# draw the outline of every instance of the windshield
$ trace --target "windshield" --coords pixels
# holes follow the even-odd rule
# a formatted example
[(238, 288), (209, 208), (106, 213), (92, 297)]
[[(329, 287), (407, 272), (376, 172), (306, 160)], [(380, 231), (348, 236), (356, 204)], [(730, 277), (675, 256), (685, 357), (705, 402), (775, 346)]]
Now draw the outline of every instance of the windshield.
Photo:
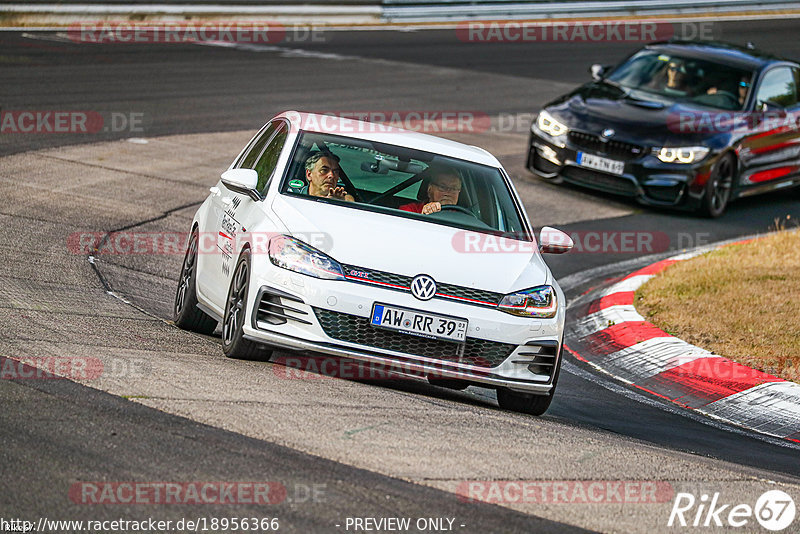
[(657, 96), (659, 100), (688, 102), (718, 109), (733, 110), (742, 110), (746, 102), (753, 78), (753, 72), (710, 61), (673, 55), (651, 50), (645, 50), (636, 54), (620, 65), (606, 79), (620, 86), (641, 93), (633, 96)]
[(346, 207), (361, 209), (471, 230), (502, 234), (510, 238), (531, 240), (500, 169), (435, 154), (377, 142), (302, 131), (280, 193), (302, 197), (311, 200), (336, 203)]

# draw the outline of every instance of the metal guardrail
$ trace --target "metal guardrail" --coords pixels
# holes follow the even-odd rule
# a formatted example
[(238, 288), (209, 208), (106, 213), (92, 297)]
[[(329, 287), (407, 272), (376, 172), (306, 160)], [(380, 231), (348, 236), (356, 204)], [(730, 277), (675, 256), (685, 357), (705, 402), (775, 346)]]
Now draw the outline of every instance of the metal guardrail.
[(701, 13), (750, 12), (763, 12), (800, 9), (800, 2), (793, 0), (775, 0), (767, 2), (755, 2), (751, 0), (679, 0), (675, 1), (655, 0), (637, 0), (623, 1), (589, 0), (560, 2), (535, 0), (516, 2), (505, 0), (481, 0), (477, 3), (463, 0), (383, 0), (383, 17), (385, 21), (404, 22), (439, 20), (500, 19), (532, 19), (575, 18), (591, 16), (615, 16), (681, 15)]
[(574, 19), (594, 17), (620, 17), (677, 16), (732, 13), (765, 14), (791, 11), (800, 14), (800, 0), (774, 0), (761, 2), (749, 0), (569, 0), (562, 2), (550, 0), (370, 0), (28, 0), (24, 3), (0, 0), (0, 26), (64, 24), (81, 17), (129, 17), (136, 20), (158, 20), (165, 17), (185, 16), (187, 20), (212, 17), (231, 19), (265, 16), (316, 24), (358, 24), (452, 22), (468, 20), (523, 20)]

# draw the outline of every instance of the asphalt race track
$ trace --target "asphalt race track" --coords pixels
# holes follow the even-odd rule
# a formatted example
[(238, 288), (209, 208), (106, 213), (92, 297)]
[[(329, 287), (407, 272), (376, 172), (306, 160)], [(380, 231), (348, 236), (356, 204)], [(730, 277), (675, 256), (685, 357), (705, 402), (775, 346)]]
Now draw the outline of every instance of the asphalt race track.
[[(0, 134), (0, 187), (3, 192), (0, 289), (0, 369), (9, 369), (9, 359), (66, 356), (101, 362), (107, 373), (85, 380), (0, 379), (0, 477), (0, 518), (61, 519), (279, 517), (281, 532), (347, 532), (346, 519), (372, 517), (451, 518), (458, 532), (526, 532), (578, 530), (649, 532), (666, 530), (674, 492), (721, 494), (726, 503), (753, 503), (765, 490), (778, 488), (800, 499), (800, 447), (715, 423), (634, 391), (567, 357), (552, 408), (541, 419), (500, 411), (491, 391), (472, 388), (459, 393), (415, 381), (291, 379), (278, 363), (230, 361), (222, 356), (218, 337), (191, 335), (168, 324), (181, 255), (106, 255), (92, 262), (69, 246), (71, 234), (109, 231), (184, 232), (197, 206), (240, 147), (272, 115), (286, 109), (314, 111), (467, 110), (493, 117), (490, 130), (443, 134), (493, 151), (510, 172), (535, 226), (554, 225), (571, 233), (651, 232), (658, 237), (656, 250), (586, 251), (546, 259), (571, 299), (592, 287), (680, 249), (768, 231), (779, 220), (800, 220), (800, 193), (787, 192), (737, 201), (718, 221), (649, 209), (608, 196), (538, 182), (523, 169), (530, 111), (588, 78), (589, 63), (612, 63), (636, 48), (636, 43), (463, 43), (452, 30), (324, 32), (320, 41), (231, 47), (168, 44), (80, 44), (56, 32), (0, 32), (0, 109), (9, 110), (83, 110), (118, 119), (118, 126), (88, 134)], [(275, 480), (286, 489), (285, 499), (269, 505), (80, 504), (69, 491), (86, 482), (179, 482)], [(669, 495), (654, 502), (468, 502), (457, 496), (469, 481), (644, 481), (669, 486)], [(714, 35), (738, 42), (750, 41), (777, 54), (800, 58), (799, 19), (714, 23)]]

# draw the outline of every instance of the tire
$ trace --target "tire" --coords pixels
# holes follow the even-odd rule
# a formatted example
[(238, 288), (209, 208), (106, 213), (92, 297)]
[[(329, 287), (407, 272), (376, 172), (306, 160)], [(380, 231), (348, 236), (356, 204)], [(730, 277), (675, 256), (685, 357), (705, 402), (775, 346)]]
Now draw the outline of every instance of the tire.
[(428, 377), (428, 381), (430, 385), (456, 390), (462, 390), (466, 389), (469, 385), (469, 383), (465, 381), (457, 379), (445, 378)]
[(553, 387), (547, 395), (536, 395), (516, 392), (506, 388), (497, 388), (497, 398), (500, 408), (507, 410), (538, 416), (543, 415), (549, 407), (555, 394), (557, 382), (560, 374), (561, 362), (563, 355), (563, 344), (559, 351), (558, 364), (553, 381)]
[(497, 388), (497, 400), (501, 409), (524, 413), (537, 416), (543, 415), (549, 407), (553, 397), (552, 392), (547, 395), (535, 395), (523, 393), (519, 393), (506, 388)]
[(706, 185), (700, 209), (701, 214), (711, 218), (717, 218), (723, 214), (730, 200), (736, 171), (736, 162), (734, 158), (731, 154), (725, 154), (720, 159), (711, 174)]
[(243, 328), (247, 315), (247, 302), (249, 286), (251, 258), (249, 249), (244, 249), (236, 265), (227, 296), (225, 310), (222, 323), (222, 346), (224, 354), (230, 358), (249, 360), (267, 360), (270, 356), (272, 351), (257, 343), (244, 339)]
[(196, 229), (192, 231), (185, 255), (178, 283), (173, 309), (173, 316), (175, 325), (182, 329), (202, 334), (209, 335), (213, 333), (218, 323), (215, 319), (205, 313), (197, 307), (196, 284), (197, 266), (198, 234)]

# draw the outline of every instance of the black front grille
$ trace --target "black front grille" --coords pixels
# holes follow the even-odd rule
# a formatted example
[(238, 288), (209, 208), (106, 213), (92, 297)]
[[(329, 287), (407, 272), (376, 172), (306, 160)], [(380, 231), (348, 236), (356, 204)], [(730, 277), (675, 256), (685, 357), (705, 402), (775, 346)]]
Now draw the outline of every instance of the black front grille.
[(313, 309), (325, 333), (332, 338), (342, 341), (455, 363), (461, 363), (479, 367), (489, 368), (498, 366), (516, 349), (516, 345), (502, 343), (467, 337), (465, 344), (425, 338), (372, 326), (366, 318), (317, 308)]
[(528, 363), (528, 370), (535, 374), (552, 376), (557, 365), (558, 349), (557, 343), (544, 341), (546, 342), (530, 342), (523, 347), (516, 355), (521, 360), (515, 360), (514, 363)]
[(450, 295), (462, 299), (468, 299), (494, 306), (499, 303), (503, 296), (502, 294), (476, 289), (446, 284), (437, 284), (437, 294)]
[(286, 324), (289, 319), (304, 324), (313, 324), (301, 316), (308, 316), (308, 312), (301, 310), (296, 304), (304, 304), (303, 300), (295, 296), (273, 288), (267, 287), (262, 287), (256, 300), (256, 306), (253, 323), (256, 328), (259, 321), (274, 325)]
[[(344, 271), (350, 281), (360, 283), (380, 285), (385, 288), (409, 292), (413, 277), (363, 268), (350, 265), (342, 265)], [(455, 300), (467, 299), (467, 303), (494, 307), (503, 299), (504, 294), (450, 284), (437, 282), (437, 298), (446, 298), (451, 297)]]
[(575, 146), (583, 150), (621, 160), (627, 160), (636, 159), (640, 157), (645, 153), (644, 148), (638, 145), (610, 139), (605, 141), (596, 135), (577, 131), (570, 131), (568, 135), (569, 141)]
[(362, 269), (358, 267), (344, 266), (347, 269), (355, 269), (369, 274), (368, 280), (399, 286), (406, 289), (410, 289), (411, 282), (413, 277), (406, 276), (397, 274), (379, 271)]
[(636, 196), (637, 192), (637, 188), (633, 182), (625, 178), (611, 175), (598, 171), (572, 166), (566, 166), (562, 172), (564, 179), (572, 183), (627, 196)]

